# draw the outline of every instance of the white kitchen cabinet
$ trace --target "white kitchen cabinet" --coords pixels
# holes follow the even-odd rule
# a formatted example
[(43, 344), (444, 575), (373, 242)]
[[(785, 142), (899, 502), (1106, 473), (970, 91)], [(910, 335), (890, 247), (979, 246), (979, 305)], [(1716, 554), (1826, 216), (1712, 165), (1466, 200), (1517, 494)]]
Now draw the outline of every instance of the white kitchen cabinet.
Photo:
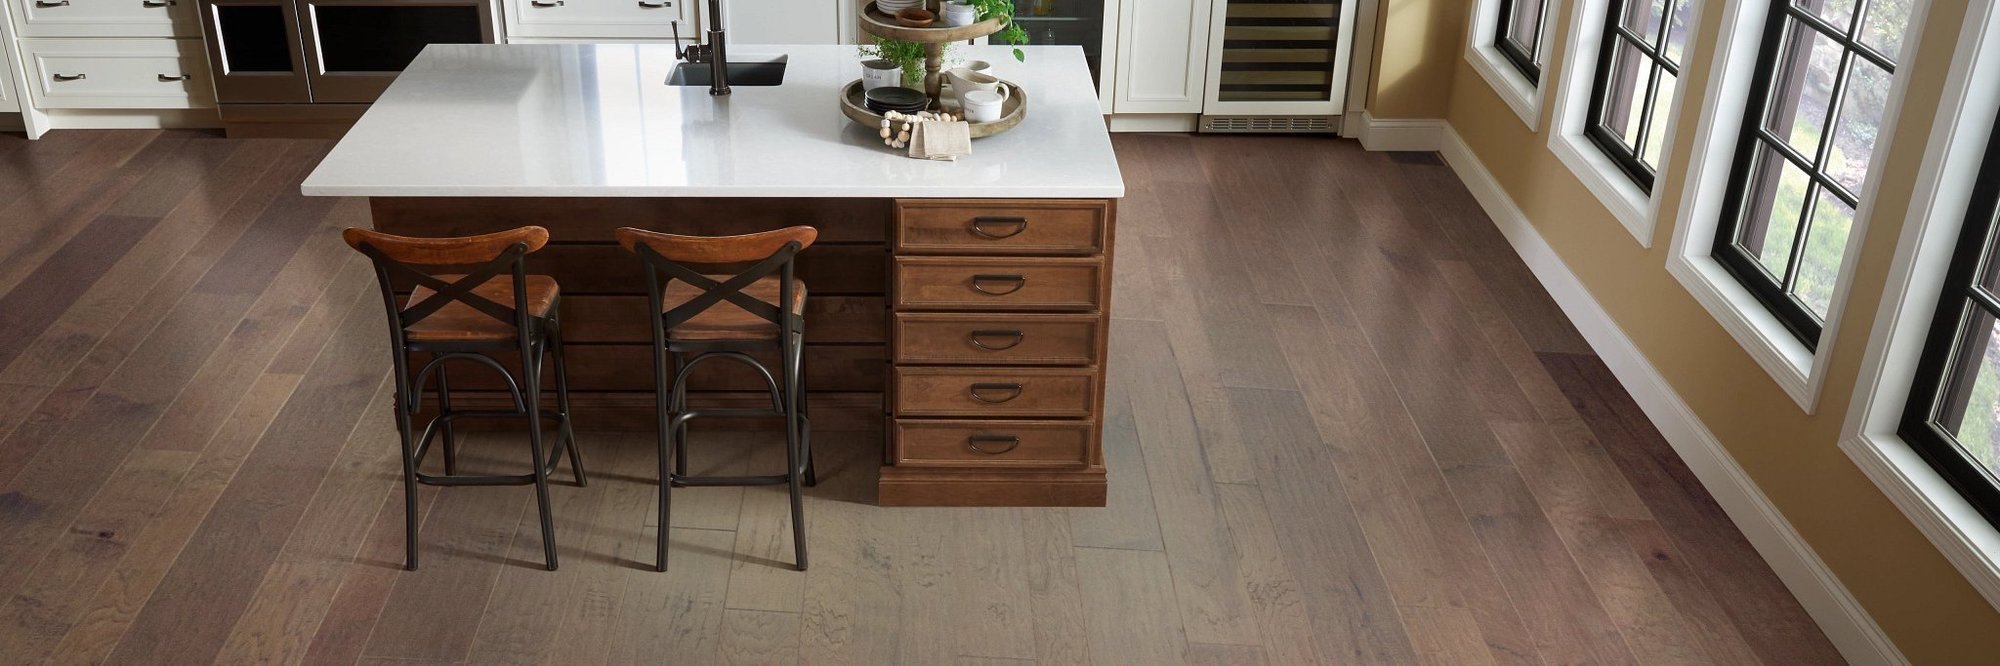
[(15, 0), (16, 37), (200, 37), (199, 26), (195, 18), (195, 0)]
[(697, 37), (695, 0), (504, 0), (505, 25), (509, 41), (521, 41), (514, 38), (539, 39), (547, 38), (598, 41), (667, 40), (673, 37), (673, 23), (678, 20), (680, 34), (685, 41)]
[(22, 109), (13, 85), (14, 76), (9, 58), (4, 48), (0, 48), (0, 113), (14, 113)]
[(182, 109), (207, 107), (214, 104), (201, 39), (139, 39), (23, 39), (18, 41), (28, 70), (29, 94), (39, 109)]
[(840, 3), (824, 0), (721, 0), (725, 28), (729, 44), (834, 44), (839, 42)]
[(1212, 0), (1123, 0), (1120, 5), (1112, 105), (1114, 113), (1169, 114), (1174, 113), (1197, 114), (1202, 112), (1205, 97)]

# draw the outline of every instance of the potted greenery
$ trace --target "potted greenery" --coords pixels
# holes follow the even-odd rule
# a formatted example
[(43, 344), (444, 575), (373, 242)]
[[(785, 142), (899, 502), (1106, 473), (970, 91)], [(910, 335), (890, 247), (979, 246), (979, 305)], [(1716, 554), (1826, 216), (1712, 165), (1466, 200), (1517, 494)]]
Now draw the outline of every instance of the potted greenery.
[[(954, 4), (970, 5), (976, 12), (978, 20), (982, 21), (998, 17), (1005, 27), (996, 35), (1008, 45), (1019, 46), (1029, 43), (1028, 35), (1024, 28), (1013, 22), (1014, 0), (950, 0)], [(1020, 61), (1025, 61), (1025, 54), (1020, 48), (1014, 48), (1013, 55)]]
[[(925, 73), (926, 46), (920, 43), (876, 37), (872, 45), (864, 45), (859, 48), (860, 55), (865, 58), (877, 58), (894, 63), (900, 67), (903, 87), (918, 89), (922, 89)], [(945, 48), (949, 49), (951, 44), (946, 44)]]

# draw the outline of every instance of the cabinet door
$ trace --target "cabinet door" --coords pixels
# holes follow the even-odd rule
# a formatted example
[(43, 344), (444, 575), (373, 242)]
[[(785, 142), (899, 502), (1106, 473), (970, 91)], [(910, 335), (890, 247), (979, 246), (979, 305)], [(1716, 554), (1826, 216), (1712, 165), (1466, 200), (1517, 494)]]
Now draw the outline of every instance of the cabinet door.
[[(745, 44), (839, 44), (839, 4), (828, 0), (761, 0), (754, 2), (724, 0), (721, 4), (729, 45)], [(701, 10), (706, 11), (708, 5), (702, 4)]]
[(19, 37), (193, 37), (199, 34), (194, 12), (195, 0), (17, 0)]
[(1114, 109), (1116, 113), (1198, 113), (1202, 111), (1206, 83), (1209, 28), (1212, 0), (1129, 0), (1121, 3)]
[(202, 108), (212, 106), (212, 87), (203, 64), (201, 39), (26, 39), (18, 41), (27, 61), (37, 109), (157, 109)]
[(636, 39), (670, 40), (673, 33), (671, 24), (678, 21), (680, 33), (684, 39), (693, 39), (699, 34), (690, 0), (504, 0), (509, 39), (516, 37), (573, 39), (587, 41), (626, 41)]

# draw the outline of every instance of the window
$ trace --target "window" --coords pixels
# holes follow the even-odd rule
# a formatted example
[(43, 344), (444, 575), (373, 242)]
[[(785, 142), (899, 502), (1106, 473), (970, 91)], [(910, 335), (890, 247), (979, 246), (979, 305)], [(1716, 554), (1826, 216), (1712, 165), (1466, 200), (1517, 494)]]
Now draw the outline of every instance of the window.
[(1499, 0), (1499, 16), (1495, 24), (1494, 47), (1531, 82), (1539, 82), (1541, 72), (1541, 25), (1545, 8), (1545, 0)]
[(1605, 24), (1584, 134), (1610, 157), (1645, 192), (1650, 194), (1666, 140), (1666, 121), (1677, 95), (1681, 64), (1690, 29), (1689, 18), (1693, 0), (1613, 0), (1605, 12)]
[(1912, 388), (1899, 434), (1990, 520), (2000, 524), (2000, 402), (2000, 296), (2000, 234), (1995, 233), (2000, 224), (2000, 134), (1990, 138), (1972, 194), (1971, 201)]
[(1896, 64), (1890, 55), (1900, 52), (1913, 0), (1772, 0), (1713, 249), (1714, 257), (1810, 349), (1816, 349), (1832, 299), (1872, 155), (1887, 107)]

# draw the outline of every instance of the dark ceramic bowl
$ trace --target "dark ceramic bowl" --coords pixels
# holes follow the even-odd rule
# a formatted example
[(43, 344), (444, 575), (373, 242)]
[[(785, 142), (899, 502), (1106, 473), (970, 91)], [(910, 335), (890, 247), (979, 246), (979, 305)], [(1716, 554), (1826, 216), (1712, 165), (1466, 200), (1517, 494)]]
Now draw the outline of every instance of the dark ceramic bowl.
[(923, 92), (907, 88), (891, 86), (885, 86), (869, 90), (864, 93), (864, 106), (877, 113), (885, 113), (891, 110), (908, 113), (924, 110), (928, 105), (928, 98)]

